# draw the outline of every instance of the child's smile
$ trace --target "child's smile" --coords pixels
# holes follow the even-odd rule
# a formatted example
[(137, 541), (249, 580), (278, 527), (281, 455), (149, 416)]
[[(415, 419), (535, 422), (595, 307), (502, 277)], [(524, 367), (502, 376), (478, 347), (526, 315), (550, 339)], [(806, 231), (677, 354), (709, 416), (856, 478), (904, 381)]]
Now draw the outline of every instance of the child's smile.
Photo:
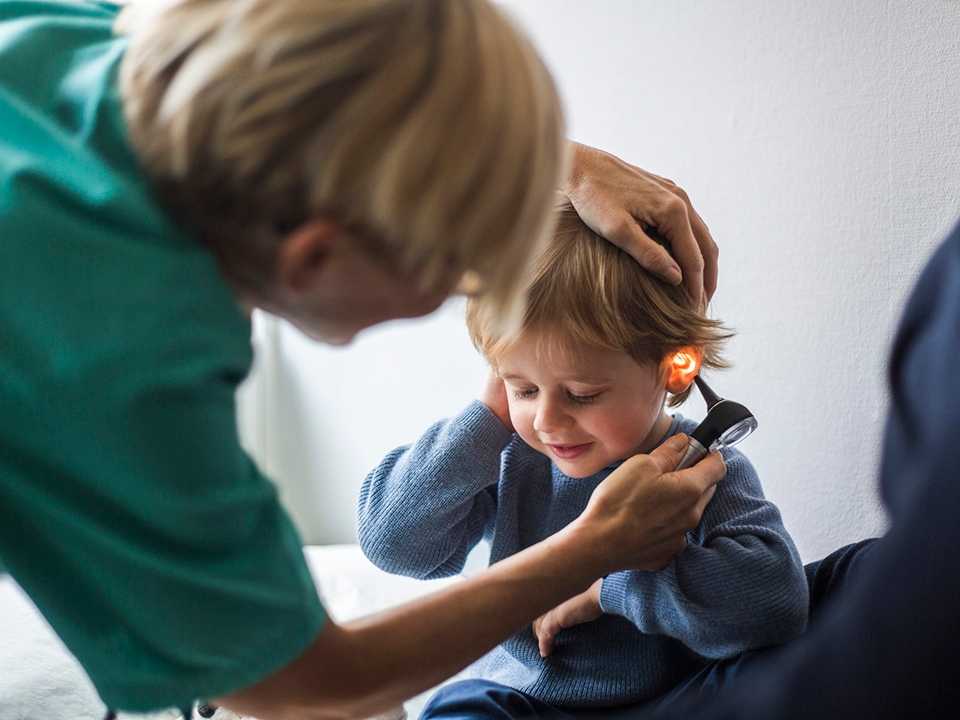
[(564, 445), (547, 443), (547, 445), (558, 458), (566, 460), (573, 460), (589, 450), (593, 444), (591, 441), (590, 443), (585, 443), (573, 445)]

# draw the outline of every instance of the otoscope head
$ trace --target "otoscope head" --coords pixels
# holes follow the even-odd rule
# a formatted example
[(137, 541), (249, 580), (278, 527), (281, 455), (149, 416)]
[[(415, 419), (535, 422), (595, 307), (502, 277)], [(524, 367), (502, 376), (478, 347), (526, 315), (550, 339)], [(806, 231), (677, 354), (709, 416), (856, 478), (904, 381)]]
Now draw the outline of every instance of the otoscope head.
[(758, 426), (757, 420), (745, 406), (735, 401), (719, 398), (699, 376), (695, 378), (708, 407), (707, 416), (691, 434), (704, 448), (721, 447), (727, 447), (737, 444), (753, 432)]

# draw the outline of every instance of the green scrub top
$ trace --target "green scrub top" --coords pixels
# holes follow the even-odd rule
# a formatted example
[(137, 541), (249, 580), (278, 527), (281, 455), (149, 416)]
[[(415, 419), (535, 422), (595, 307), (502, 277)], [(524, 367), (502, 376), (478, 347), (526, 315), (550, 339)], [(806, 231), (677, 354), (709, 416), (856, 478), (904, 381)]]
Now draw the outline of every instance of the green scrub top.
[(198, 242), (180, 232), (155, 202), (128, 143), (115, 80), (126, 42), (111, 31), (119, 7), (106, 3), (47, 0), (0, 0), (0, 560), (85, 668), (106, 705), (135, 712), (178, 706), (249, 686), (296, 658), (318, 633), (326, 617), (303, 558), (300, 539), (278, 501), (275, 487), (262, 476), (238, 443), (234, 393), (251, 366), (250, 327), (209, 254)]

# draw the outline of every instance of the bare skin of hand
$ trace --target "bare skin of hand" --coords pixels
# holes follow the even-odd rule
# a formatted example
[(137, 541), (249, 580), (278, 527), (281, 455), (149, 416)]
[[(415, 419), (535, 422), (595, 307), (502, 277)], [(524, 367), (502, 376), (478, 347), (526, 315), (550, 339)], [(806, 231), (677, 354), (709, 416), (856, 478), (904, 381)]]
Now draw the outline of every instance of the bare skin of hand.
[(598, 619), (603, 613), (600, 604), (600, 593), (602, 585), (602, 579), (598, 579), (588, 590), (566, 601), (552, 610), (536, 619), (531, 627), (538, 641), (539, 650), (541, 657), (548, 657), (553, 650), (555, 638), (562, 630)]
[(513, 431), (513, 426), (510, 417), (505, 385), (502, 379), (491, 369), (486, 379), (484, 387), (480, 395), (480, 401), (495, 414), (508, 430)]
[[(595, 231), (631, 255), (645, 268), (674, 284), (682, 283), (693, 299), (704, 307), (716, 291), (719, 250), (703, 220), (693, 207), (688, 194), (673, 181), (641, 169), (601, 150), (572, 142), (571, 174), (562, 190), (585, 223)], [(673, 256), (647, 233), (645, 229), (652, 229), (670, 244)]]
[(643, 540), (630, 550), (615, 541), (604, 546), (611, 567), (655, 571), (663, 569), (686, 545), (685, 532), (697, 526), (705, 508), (715, 494), (716, 484), (725, 474), (725, 464), (719, 452), (712, 452), (695, 466), (696, 473), (690, 475), (689, 470), (674, 471), (688, 445), (688, 437), (681, 433), (668, 439), (649, 454), (632, 456), (626, 460), (594, 490), (586, 508), (573, 524), (587, 522), (595, 528), (610, 527), (610, 532)]

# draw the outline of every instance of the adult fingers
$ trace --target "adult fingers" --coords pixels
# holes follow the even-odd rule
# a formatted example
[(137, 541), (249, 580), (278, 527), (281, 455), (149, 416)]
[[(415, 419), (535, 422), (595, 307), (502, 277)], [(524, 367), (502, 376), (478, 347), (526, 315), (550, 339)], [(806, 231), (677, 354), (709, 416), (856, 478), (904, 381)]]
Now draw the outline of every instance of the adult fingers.
[(649, 453), (649, 457), (655, 462), (661, 473), (668, 473), (673, 471), (681, 461), (688, 445), (688, 438), (683, 432), (670, 437), (651, 452)]
[(725, 476), (726, 468), (722, 455), (718, 452), (712, 452), (696, 464), (683, 470), (672, 473), (675, 478), (689, 488), (690, 493), (699, 500), (701, 496), (714, 486)]
[[(686, 223), (679, 205), (671, 209), (676, 218), (676, 226), (669, 221), (660, 228), (661, 235), (666, 239), (670, 240), (673, 252), (680, 262), (683, 271), (684, 283), (693, 298), (705, 306), (712, 297), (717, 288), (719, 250), (706, 224), (694, 207), (687, 192), (672, 180), (641, 169), (635, 166), (631, 166), (638, 172), (645, 174), (683, 203)], [(672, 234), (674, 227), (680, 235)], [(687, 234), (687, 225), (691, 231)]]
[[(686, 200), (674, 193), (662, 204), (658, 214), (654, 218), (659, 234), (669, 242), (673, 254), (681, 268), (684, 287), (695, 303), (701, 304), (704, 293), (704, 259), (698, 242), (691, 225), (689, 209)], [(678, 188), (676, 190), (686, 196), (682, 189)]]
[(704, 298), (704, 305), (709, 303), (717, 289), (719, 266), (719, 248), (702, 217), (691, 207), (691, 213), (690, 220), (693, 231), (699, 246), (704, 265), (703, 274)]
[(541, 657), (546, 657), (550, 655), (553, 649), (555, 635), (559, 632), (559, 628), (556, 623), (551, 623), (550, 618), (550, 614), (540, 618), (539, 623), (533, 628), (538, 641), (538, 647)]
[(673, 284), (680, 284), (683, 278), (683, 274), (679, 265), (671, 256), (669, 251), (645, 232), (638, 221), (630, 215), (625, 213), (620, 218), (618, 222), (603, 233), (609, 240), (629, 254), (644, 268)]
[(716, 491), (717, 485), (712, 485), (702, 495), (695, 508), (698, 518), (702, 516), (707, 506), (712, 499)]
[(672, 562), (673, 558), (686, 548), (686, 537), (684, 533), (673, 533), (667, 538), (647, 547), (644, 554), (644, 561), (638, 569), (656, 572), (662, 570)]

